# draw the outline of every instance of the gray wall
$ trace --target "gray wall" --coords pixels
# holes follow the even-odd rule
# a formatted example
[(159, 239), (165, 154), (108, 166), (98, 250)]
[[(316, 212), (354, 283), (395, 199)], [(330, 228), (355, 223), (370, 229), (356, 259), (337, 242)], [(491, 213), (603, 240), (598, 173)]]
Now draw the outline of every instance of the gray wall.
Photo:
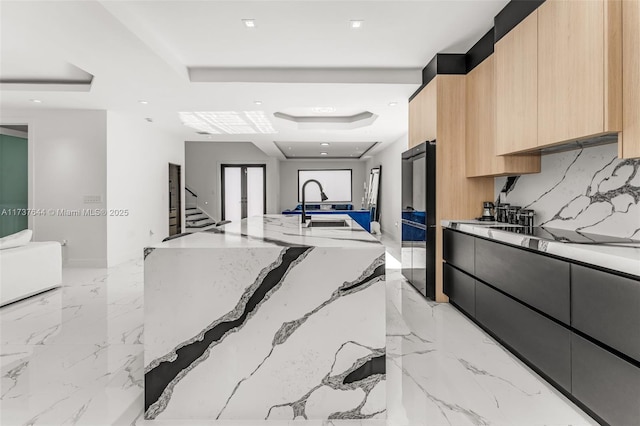
[(250, 142), (185, 142), (185, 179), (186, 185), (198, 194), (198, 206), (216, 220), (220, 220), (221, 216), (220, 196), (221, 192), (220, 182), (221, 164), (266, 164), (267, 184), (267, 213), (279, 213), (279, 164), (277, 159), (270, 157)]
[(362, 205), (362, 198), (364, 195), (364, 183), (368, 176), (369, 171), (364, 161), (344, 160), (282, 160), (280, 163), (280, 211), (287, 209), (293, 209), (298, 203), (297, 191), (298, 185), (298, 169), (352, 169), (352, 203), (355, 209), (360, 209)]
[[(103, 209), (107, 207), (107, 115), (106, 111), (33, 109), (29, 110), (2, 110), (0, 120), (2, 124), (28, 124), (29, 198), (29, 209), (62, 209), (66, 210)], [(48, 214), (44, 216), (29, 216), (29, 228), (34, 231), (33, 241), (68, 241), (63, 250), (63, 261), (71, 266), (94, 267), (104, 267), (107, 263), (107, 218), (103, 216), (69, 216), (57, 214)], [(84, 195), (100, 196), (103, 202), (96, 204), (84, 204)], [(124, 209), (135, 206), (120, 206)]]

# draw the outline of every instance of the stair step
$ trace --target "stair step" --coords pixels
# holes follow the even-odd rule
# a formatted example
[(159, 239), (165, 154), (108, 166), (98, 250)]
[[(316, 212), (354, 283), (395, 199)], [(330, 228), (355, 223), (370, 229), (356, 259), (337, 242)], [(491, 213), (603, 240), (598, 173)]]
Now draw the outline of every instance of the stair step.
[(190, 223), (195, 222), (197, 222), (205, 220), (212, 220), (211, 218), (205, 215), (200, 215), (198, 216), (191, 216), (186, 219), (186, 222)]
[(187, 215), (185, 219), (189, 222), (202, 220), (205, 219), (210, 219), (207, 215), (201, 214), (195, 214), (191, 215)]
[(202, 211), (198, 209), (189, 209), (185, 211), (185, 215), (187, 216), (194, 215), (202, 214)]
[(209, 219), (210, 220), (206, 220), (195, 223), (191, 223), (187, 224), (186, 228), (203, 228), (209, 226), (215, 225), (215, 222)]
[(209, 220), (211, 219), (209, 216), (203, 215), (194, 216), (196, 215), (188, 217), (187, 218), (186, 222), (195, 222), (203, 220)]
[(185, 227), (184, 230), (185, 233), (190, 233), (205, 232), (209, 232), (212, 230), (219, 229), (214, 225), (207, 225), (209, 226), (195, 228)]

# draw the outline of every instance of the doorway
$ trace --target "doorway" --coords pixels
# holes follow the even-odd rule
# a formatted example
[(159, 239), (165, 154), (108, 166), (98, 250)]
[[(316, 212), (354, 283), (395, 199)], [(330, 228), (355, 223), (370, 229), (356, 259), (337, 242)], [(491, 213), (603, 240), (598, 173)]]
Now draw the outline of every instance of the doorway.
[(243, 219), (252, 216), (260, 216), (266, 213), (266, 164), (246, 164), (236, 165), (222, 164), (221, 169), (221, 220), (227, 220), (234, 221)]
[(169, 236), (173, 236), (182, 232), (181, 215), (182, 208), (181, 203), (181, 166), (176, 164), (169, 163)]
[(0, 238), (29, 228), (30, 217), (26, 213), (29, 206), (29, 154), (28, 129), (27, 125), (0, 125), (0, 213), (3, 213), (0, 222)]

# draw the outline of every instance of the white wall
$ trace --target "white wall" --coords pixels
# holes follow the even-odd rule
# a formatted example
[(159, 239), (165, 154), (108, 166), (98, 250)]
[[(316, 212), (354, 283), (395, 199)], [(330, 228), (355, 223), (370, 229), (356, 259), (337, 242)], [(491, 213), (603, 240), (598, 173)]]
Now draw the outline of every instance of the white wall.
[[(86, 110), (3, 110), (0, 117), (0, 124), (27, 124), (29, 145), (29, 207), (33, 209), (43, 209), (48, 212), (45, 216), (30, 217), (29, 226), (34, 232), (34, 241), (68, 241), (62, 255), (67, 264), (79, 266), (105, 266), (107, 258), (107, 219), (103, 216), (65, 216), (49, 211), (58, 209), (75, 210), (105, 208), (107, 192), (106, 171), (106, 112)], [(102, 197), (102, 204), (84, 204), (84, 195), (98, 195)]]
[(185, 150), (185, 169), (186, 185), (198, 194), (198, 206), (216, 220), (221, 220), (220, 196), (221, 192), (220, 182), (221, 164), (266, 164), (267, 183), (267, 213), (279, 213), (279, 167), (278, 160), (268, 156), (253, 144), (249, 142), (187, 142)]
[[(184, 141), (159, 130), (153, 123), (149, 123), (137, 117), (130, 117), (124, 113), (109, 111), (107, 117), (107, 210), (128, 210), (128, 216), (116, 216), (110, 214), (107, 218), (107, 256), (109, 266), (141, 256), (144, 247), (159, 241), (168, 236), (169, 231), (168, 204), (168, 164), (173, 163), (182, 166), (182, 178), (184, 186)], [(184, 214), (185, 196), (182, 192), (182, 226), (184, 231)]]
[(368, 168), (365, 174), (365, 161), (344, 160), (281, 160), (280, 165), (280, 212), (287, 209), (293, 209), (298, 203), (298, 169), (352, 169), (352, 203), (355, 209), (360, 209), (362, 205), (362, 198), (364, 195), (364, 183), (368, 176)]
[(384, 235), (394, 240), (399, 245), (401, 241), (401, 219), (402, 183), (401, 154), (408, 149), (408, 136), (404, 135), (383, 150), (379, 152), (367, 161), (367, 173), (369, 173), (370, 169), (381, 165), (382, 169), (380, 189), (380, 218), (381, 230)]

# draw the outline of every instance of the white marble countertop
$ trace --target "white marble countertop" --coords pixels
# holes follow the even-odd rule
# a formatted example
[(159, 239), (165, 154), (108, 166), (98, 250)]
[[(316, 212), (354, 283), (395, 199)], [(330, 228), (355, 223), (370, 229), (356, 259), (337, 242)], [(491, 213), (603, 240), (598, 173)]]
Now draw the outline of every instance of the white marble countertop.
[(303, 226), (300, 222), (300, 216), (270, 215), (251, 217), (238, 222), (233, 222), (209, 231), (198, 232), (151, 246), (151, 248), (229, 248), (282, 247), (298, 246), (317, 247), (363, 248), (381, 244), (378, 240), (361, 227), (358, 223), (346, 215), (322, 215), (312, 216), (311, 220), (324, 221), (345, 220), (349, 226), (341, 228), (334, 228), (322, 227), (310, 228)]
[(640, 245), (625, 244), (615, 245), (611, 244), (603, 245), (575, 244), (553, 241), (492, 228), (490, 226), (500, 225), (504, 226), (506, 224), (495, 222), (485, 222), (474, 220), (442, 220), (441, 225), (446, 228), (454, 228), (460, 231), (506, 243), (542, 252), (567, 259), (581, 262), (640, 277)]
[(203, 231), (173, 239), (145, 250), (144, 269), (144, 414), (146, 420), (163, 423), (180, 420), (184, 424), (194, 424), (189, 420), (200, 419), (198, 424), (231, 424), (237, 421), (284, 421), (296, 417), (307, 419), (345, 419), (376, 418), (383, 422), (386, 415), (385, 310), (386, 284), (385, 247), (348, 216), (321, 216), (315, 219), (322, 221), (345, 220), (349, 226), (342, 228), (307, 228), (300, 224), (300, 216), (267, 215), (230, 223), (211, 231)]

